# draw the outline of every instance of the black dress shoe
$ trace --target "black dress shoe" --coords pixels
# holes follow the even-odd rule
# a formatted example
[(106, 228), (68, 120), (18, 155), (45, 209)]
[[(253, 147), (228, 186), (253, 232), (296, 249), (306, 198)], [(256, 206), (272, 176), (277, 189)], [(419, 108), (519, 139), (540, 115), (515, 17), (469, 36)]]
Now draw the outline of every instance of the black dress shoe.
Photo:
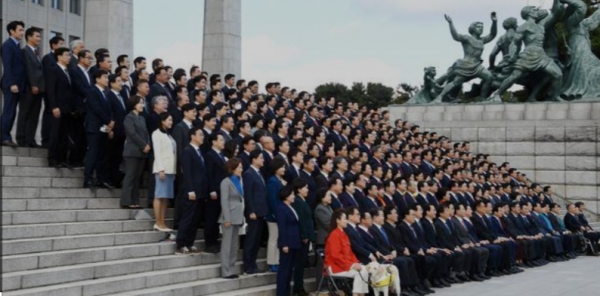
[(87, 188), (92, 190), (96, 190), (96, 184), (94, 182), (88, 181), (90, 182), (85, 182), (83, 186), (83, 188)]
[(439, 281), (443, 286), (447, 287), (451, 287), (451, 283), (446, 280), (447, 279), (441, 278), (443, 279), (439, 279)]
[(428, 292), (417, 286), (415, 286), (412, 290), (418, 294), (424, 295), (429, 294)]
[(29, 143), (27, 146), (31, 148), (42, 148), (42, 146), (36, 143)]
[(483, 281), (483, 278), (481, 278), (477, 275), (473, 275), (469, 278), (474, 281), (481, 282)]
[(10, 140), (6, 141), (4, 141), (0, 144), (3, 146), (14, 147), (18, 147), (18, 145), (12, 141)]
[(479, 274), (478, 276), (484, 279), (485, 280), (491, 279), (491, 277), (486, 275), (483, 273)]

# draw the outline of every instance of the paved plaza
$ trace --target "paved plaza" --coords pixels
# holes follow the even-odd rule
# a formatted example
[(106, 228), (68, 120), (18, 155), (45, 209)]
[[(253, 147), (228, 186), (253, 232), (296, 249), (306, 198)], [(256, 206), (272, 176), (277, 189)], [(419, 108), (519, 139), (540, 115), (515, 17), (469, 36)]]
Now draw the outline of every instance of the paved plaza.
[(551, 263), (545, 266), (531, 269), (525, 269), (525, 272), (515, 275), (500, 277), (495, 277), (490, 280), (481, 283), (473, 282), (454, 285), (450, 288), (436, 289), (435, 296), (472, 296), (476, 295), (495, 296), (511, 296), (515, 295), (532, 296), (596, 296), (600, 295), (600, 257), (592, 257), (584, 256), (570, 261), (558, 263)]

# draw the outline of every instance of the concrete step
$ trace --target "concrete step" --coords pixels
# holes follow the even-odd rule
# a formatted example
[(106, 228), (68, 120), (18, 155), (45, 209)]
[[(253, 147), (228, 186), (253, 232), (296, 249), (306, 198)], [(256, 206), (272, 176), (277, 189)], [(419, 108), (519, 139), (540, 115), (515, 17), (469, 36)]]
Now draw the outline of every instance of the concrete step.
[[(12, 272), (47, 268), (89, 263), (120, 260), (161, 255), (173, 255), (176, 247), (174, 242), (166, 241), (164, 242), (142, 243), (125, 245), (98, 247), (79, 249), (38, 253), (3, 256), (2, 261), (3, 272)], [(203, 240), (197, 240), (194, 245), (202, 250), (204, 243)], [(164, 239), (167, 234), (163, 234)]]
[[(31, 224), (54, 223), (84, 222), (99, 221), (107, 221), (130, 220), (135, 219), (136, 215), (138, 215), (140, 211), (144, 211), (148, 215), (153, 216), (153, 211), (149, 209), (129, 210), (131, 209), (99, 209), (97, 210), (87, 209), (85, 210), (70, 210), (40, 211), (2, 212), (2, 225), (22, 225)], [(166, 211), (166, 218), (172, 218), (174, 214), (174, 209), (171, 208)]]
[[(272, 285), (267, 285), (256, 287), (249, 288), (230, 291), (219, 293), (212, 294), (212, 296), (276, 296), (276, 284), (270, 284)], [(306, 291), (315, 291), (317, 287), (318, 283), (317, 284), (316, 279), (311, 277), (304, 280), (304, 287)]]
[(69, 188), (82, 188), (83, 184), (83, 177), (75, 178), (70, 178), (58, 177), (54, 178), (48, 177), (25, 177), (3, 176), (2, 179), (2, 184), (3, 188)]
[[(101, 279), (125, 275), (129, 275), (146, 272), (158, 271), (212, 264), (217, 264), (221, 261), (218, 255), (206, 253), (185, 256), (183, 255), (164, 255), (105, 262), (90, 263), (36, 270), (4, 273), (2, 276), (4, 291), (33, 288), (96, 279)], [(266, 249), (259, 250), (259, 258), (265, 258), (266, 254)], [(242, 252), (238, 251), (237, 260), (242, 260)]]
[[(110, 221), (88, 222), (64, 223), (52, 223), (2, 226), (2, 240), (20, 239), (49, 237), (71, 235), (89, 234), (110, 233), (118, 233), (132, 231), (139, 231), (152, 229), (154, 222), (153, 220), (125, 220), (121, 221)], [(170, 218), (165, 221), (170, 227), (172, 221)]]
[(83, 170), (81, 169), (53, 168), (49, 167), (45, 167), (7, 166), (2, 166), (2, 176), (5, 177), (83, 177)]
[[(9, 240), (2, 240), (2, 256), (38, 253), (69, 250), (79, 250), (83, 251), (89, 248), (93, 248), (136, 244), (151, 243), (159, 242), (165, 238), (168, 234), (148, 229), (144, 231), (115, 233), (108, 233), (81, 235), (61, 236), (42, 238), (36, 238)], [(201, 240), (204, 236), (197, 236)]]
[[(65, 210), (103, 209), (120, 209), (120, 198), (54, 198), (52, 199), (2, 199), (2, 211), (12, 212), (27, 211)], [(141, 205), (145, 205), (147, 201), (144, 197), (140, 202)]]
[[(83, 185), (83, 180), (79, 188), (2, 188), (2, 197), (9, 199), (21, 199), (44, 198), (106, 198), (121, 197), (121, 189), (98, 189), (94, 191), (86, 188), (81, 188)], [(145, 189), (140, 191), (141, 196), (145, 196)]]
[[(217, 264), (211, 264), (163, 270), (138, 273), (105, 278), (80, 281), (69, 283), (21, 290), (10, 292), (6, 292), (5, 295), (27, 295), (31, 296), (36, 295), (61, 295), (65, 296), (72, 295), (84, 295), (88, 296), (103, 295), (112, 295), (123, 292), (129, 293), (130, 292), (136, 293), (144, 289), (162, 288), (166, 285), (174, 285), (182, 283), (196, 283), (209, 282), (220, 276), (220, 270), (221, 266), (218, 262)], [(253, 277), (253, 282), (258, 283), (260, 278), (273, 276), (276, 274), (266, 275)], [(236, 272), (240, 273), (242, 262), (237, 262), (235, 268)], [(266, 260), (263, 259), (258, 262), (264, 268), (266, 264)]]
[[(116, 296), (126, 296), (143, 295), (148, 296), (171, 295), (201, 296), (204, 295), (213, 295), (234, 290), (239, 290), (262, 286), (273, 286), (276, 282), (276, 273), (264, 273), (266, 274), (248, 276), (242, 275), (237, 280), (230, 280), (219, 278), (214, 278), (210, 279), (184, 283), (168, 285), (154, 288), (150, 288), (111, 295)], [(314, 269), (307, 269), (304, 277), (309, 278), (314, 276)]]
[(46, 157), (41, 157), (19, 156), (8, 156), (2, 155), (2, 166), (9, 166), (32, 167), (48, 167), (49, 165)]
[(48, 153), (48, 149), (36, 148), (30, 148), (18, 147), (14, 148), (5, 146), (2, 146), (2, 155), (5, 156), (15, 156), (30, 157), (47, 158)]

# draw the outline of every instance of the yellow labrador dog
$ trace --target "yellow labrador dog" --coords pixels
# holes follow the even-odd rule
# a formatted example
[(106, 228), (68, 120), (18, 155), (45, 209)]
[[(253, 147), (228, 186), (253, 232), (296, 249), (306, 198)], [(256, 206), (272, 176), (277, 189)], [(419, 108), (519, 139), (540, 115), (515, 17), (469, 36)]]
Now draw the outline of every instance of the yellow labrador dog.
[(388, 296), (390, 292), (396, 295), (400, 295), (401, 292), (399, 274), (398, 270), (395, 265), (387, 264), (381, 264), (377, 262), (371, 262), (366, 266), (369, 276), (369, 284), (373, 289), (376, 295), (380, 295), (380, 291), (384, 293), (384, 296)]

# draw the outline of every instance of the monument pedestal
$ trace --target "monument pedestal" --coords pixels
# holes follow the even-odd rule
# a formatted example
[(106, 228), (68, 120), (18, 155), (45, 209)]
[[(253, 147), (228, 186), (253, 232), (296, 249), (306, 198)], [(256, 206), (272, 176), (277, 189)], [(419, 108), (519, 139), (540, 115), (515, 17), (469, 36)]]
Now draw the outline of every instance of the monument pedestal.
[(402, 119), (420, 125), (422, 130), (435, 132), (450, 137), (453, 142), (470, 141), (474, 153), (490, 154), (497, 164), (507, 161), (514, 167), (525, 173), (532, 181), (545, 185), (550, 185), (558, 195), (566, 197), (570, 201), (584, 201), (590, 211), (598, 214), (600, 207), (600, 102), (581, 102), (542, 103), (484, 104), (410, 105), (395, 105), (389, 106), (391, 120)]

